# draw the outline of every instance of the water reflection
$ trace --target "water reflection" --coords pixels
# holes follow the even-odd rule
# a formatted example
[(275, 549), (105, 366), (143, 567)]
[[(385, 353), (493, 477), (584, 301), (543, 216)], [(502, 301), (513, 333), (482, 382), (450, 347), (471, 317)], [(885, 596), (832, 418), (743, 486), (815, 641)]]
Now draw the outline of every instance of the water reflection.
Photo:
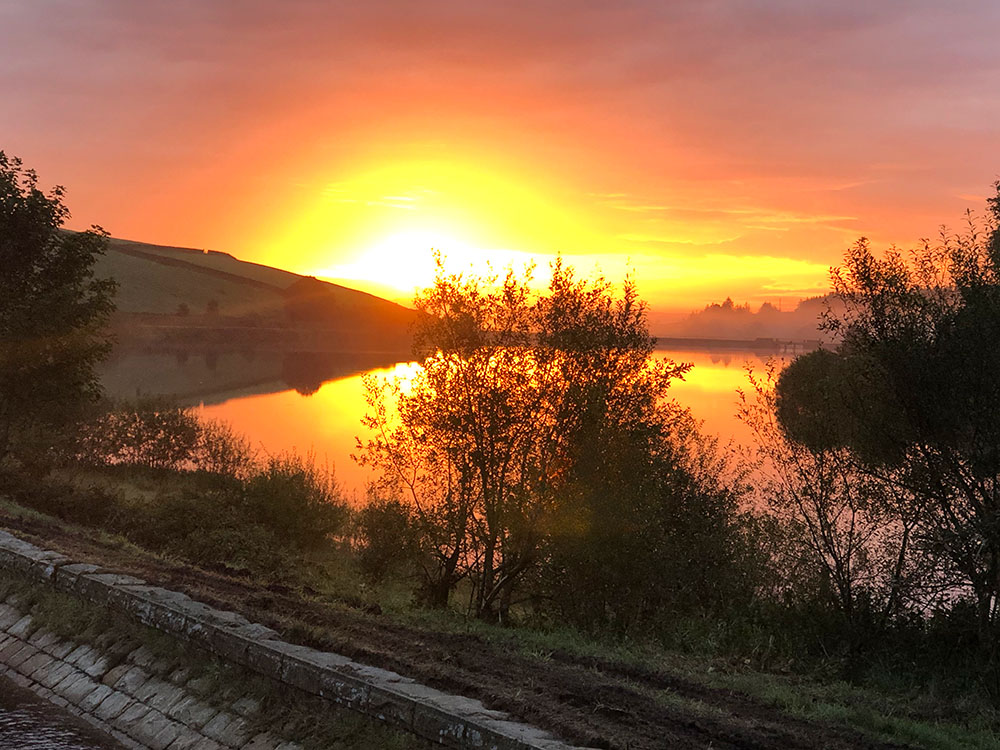
[(14, 750), (121, 750), (121, 746), (111, 739), (105, 737), (83, 722), (0, 676), (0, 748)]
[[(113, 396), (128, 397), (138, 394), (174, 394), (183, 404), (199, 406), (206, 416), (230, 422), (236, 430), (249, 436), (256, 446), (275, 454), (292, 448), (302, 453), (311, 452), (319, 463), (333, 466), (347, 493), (361, 497), (370, 475), (350, 459), (358, 436), (363, 436), (360, 421), (366, 410), (362, 377), (367, 374), (390, 378), (410, 372), (410, 366), (384, 354), (284, 354), (269, 352), (226, 353), (211, 357), (191, 352), (171, 352), (120, 356), (105, 367), (104, 383)], [(705, 431), (719, 436), (722, 442), (750, 443), (750, 431), (735, 418), (738, 388), (746, 388), (746, 364), (761, 370), (768, 355), (757, 352), (662, 349), (656, 355), (694, 364), (692, 371), (671, 387), (674, 397), (703, 421)]]

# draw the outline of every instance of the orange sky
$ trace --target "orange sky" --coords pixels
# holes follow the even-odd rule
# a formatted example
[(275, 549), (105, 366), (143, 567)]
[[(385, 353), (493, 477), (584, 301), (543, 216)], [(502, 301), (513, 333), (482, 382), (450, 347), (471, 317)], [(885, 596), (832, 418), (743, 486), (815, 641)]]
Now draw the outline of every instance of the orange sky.
[(992, 0), (848, 2), (681, 1), (384, 2), (332, 3), (319, 0), (76, 0), (72, 2), (0, 3), (0, 147), (38, 170), (44, 184), (66, 184), (75, 228), (98, 222), (118, 237), (231, 252), (241, 258), (333, 278), (399, 298), (430, 277), (429, 245), (440, 245), (456, 262), (545, 260), (560, 251), (584, 272), (599, 266), (612, 278), (634, 268), (642, 294), (659, 310), (689, 310), (730, 295), (738, 301), (792, 301), (824, 290), (828, 266), (862, 233), (878, 244), (910, 245), (945, 222), (957, 225), (966, 206), (980, 210), (990, 185), (1000, 174), (1000, 5)]

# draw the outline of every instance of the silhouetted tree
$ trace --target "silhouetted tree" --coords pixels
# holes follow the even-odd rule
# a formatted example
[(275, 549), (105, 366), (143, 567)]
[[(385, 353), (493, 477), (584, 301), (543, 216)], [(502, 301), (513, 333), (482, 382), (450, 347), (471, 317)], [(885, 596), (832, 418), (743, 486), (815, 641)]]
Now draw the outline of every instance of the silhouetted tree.
[[(111, 348), (105, 327), (113, 308), (114, 281), (94, 278), (94, 263), (107, 247), (107, 234), (98, 227), (80, 234), (60, 230), (70, 213), (63, 203), (64, 188), (56, 187), (46, 194), (38, 188), (35, 171), (24, 168), (20, 160), (0, 153), (0, 459), (9, 452), (15, 432), (21, 446), (47, 426), (70, 424), (86, 403), (95, 401), (101, 393), (94, 366)], [(50, 430), (41, 445), (50, 444), (55, 434)]]
[(797, 359), (781, 376), (777, 391), (777, 410), (784, 432), (794, 440), (817, 449), (849, 449), (869, 470), (891, 480), (923, 502), (918, 542), (959, 573), (976, 601), (981, 639), (989, 664), (997, 664), (1000, 623), (1000, 183), (984, 230), (970, 218), (968, 231), (958, 236), (944, 235), (938, 245), (926, 242), (907, 259), (896, 249), (876, 258), (863, 238), (846, 255), (844, 265), (833, 272), (834, 295), (843, 303), (843, 312), (827, 316), (824, 326), (840, 338), (834, 352), (820, 351)]
[(794, 441), (780, 427), (776, 413), (777, 364), (771, 359), (763, 374), (748, 372), (750, 392), (741, 391), (738, 417), (753, 430), (756, 446), (753, 456), (759, 502), (780, 525), (784, 542), (775, 561), (782, 577), (777, 594), (797, 605), (809, 606), (815, 603), (836, 613), (841, 645), (853, 651), (864, 645), (875, 633), (884, 633), (895, 618), (920, 606), (928, 575), (913, 549), (913, 536), (921, 514), (911, 494), (895, 482), (866, 470), (850, 450), (833, 442), (822, 431)]
[[(365, 422), (375, 435), (361, 447), (361, 459), (380, 470), (383, 495), (404, 494), (412, 505), (426, 550), (425, 583), (431, 602), (443, 606), (456, 582), (468, 576), (473, 582), (472, 610), (481, 617), (505, 619), (521, 580), (554, 550), (551, 545), (568, 504), (576, 502), (580, 514), (596, 496), (577, 491), (601, 460), (600, 450), (614, 448), (629, 431), (663, 436), (679, 410), (664, 403), (668, 385), (688, 367), (650, 358), (654, 343), (646, 328), (645, 311), (629, 281), (619, 297), (605, 280), (579, 281), (560, 261), (554, 264), (548, 293), (537, 295), (531, 288), (530, 275), (483, 279), (446, 274), (439, 263), (435, 286), (418, 296), (419, 323), (416, 338), (423, 366), (405, 386), (368, 384), (370, 410)], [(621, 515), (604, 504), (598, 524), (614, 523)], [(643, 471), (642, 466), (617, 465), (620, 472)]]

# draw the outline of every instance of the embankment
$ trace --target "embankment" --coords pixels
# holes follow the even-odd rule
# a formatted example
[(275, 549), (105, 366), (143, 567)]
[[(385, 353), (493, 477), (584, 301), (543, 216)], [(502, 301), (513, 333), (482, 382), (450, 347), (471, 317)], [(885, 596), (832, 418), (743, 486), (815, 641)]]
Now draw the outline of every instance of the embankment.
[[(40, 548), (0, 531), (0, 568), (6, 576), (130, 620), (246, 673), (258, 675), (288, 697), (300, 695), (311, 711), (348, 710), (430, 742), (454, 748), (490, 748), (494, 750), (572, 750), (569, 746), (550, 735), (483, 706), (479, 701), (444, 693), (390, 671), (362, 665), (340, 655), (290, 644), (279, 639), (274, 631), (246, 620), (240, 615), (208, 607), (183, 594), (148, 585), (138, 578), (107, 571)], [(139, 647), (126, 651), (112, 643), (102, 650), (55, 632), (26, 610), (23, 595), (13, 594), (0, 609), (0, 663), (10, 677), (100, 726), (130, 747), (171, 750), (190, 748), (243, 747), (263, 750), (281, 747), (285, 739), (274, 726), (276, 715), (259, 715), (259, 700), (237, 691), (239, 676), (220, 683), (228, 694), (224, 707), (211, 702), (220, 692), (175, 664)]]

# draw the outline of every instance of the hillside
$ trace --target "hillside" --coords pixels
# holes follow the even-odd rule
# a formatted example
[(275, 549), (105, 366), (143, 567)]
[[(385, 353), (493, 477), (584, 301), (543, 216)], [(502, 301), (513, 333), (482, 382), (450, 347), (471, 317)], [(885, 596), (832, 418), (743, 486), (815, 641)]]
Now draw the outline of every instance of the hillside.
[(408, 348), (408, 331), (414, 311), (367, 293), (271, 267), (239, 260), (228, 253), (162, 246), (112, 238), (107, 254), (100, 259), (95, 269), (98, 276), (110, 276), (118, 281), (116, 329), (121, 344), (148, 347), (255, 348), (310, 351), (383, 350)]

